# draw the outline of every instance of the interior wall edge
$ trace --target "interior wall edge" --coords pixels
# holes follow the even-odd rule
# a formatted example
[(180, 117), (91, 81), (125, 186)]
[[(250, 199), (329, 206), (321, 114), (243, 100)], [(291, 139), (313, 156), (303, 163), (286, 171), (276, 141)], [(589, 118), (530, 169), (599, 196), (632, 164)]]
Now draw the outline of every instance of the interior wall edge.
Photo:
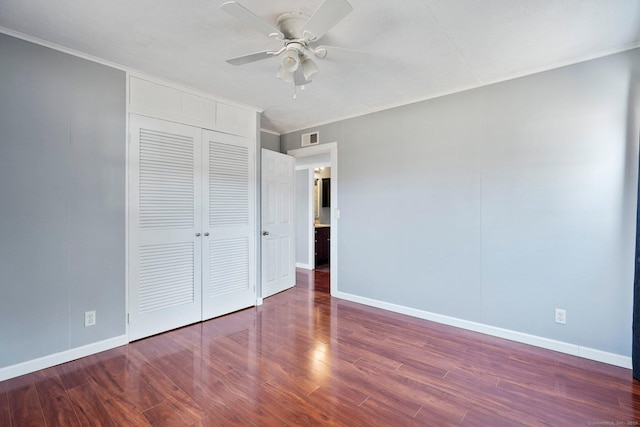
[(129, 343), (128, 334), (119, 336), (98, 342), (75, 348), (52, 354), (5, 367), (0, 368), (0, 381), (6, 380), (68, 362), (84, 357), (125, 345)]
[[(219, 102), (245, 109), (255, 111), (262, 113), (263, 110), (255, 106), (249, 105), (225, 98), (220, 97), (212, 93), (196, 88), (182, 85), (169, 79), (111, 61), (80, 51), (73, 49), (29, 35), (1, 26), (0, 27), (0, 33), (9, 36), (44, 47), (82, 59), (122, 71), (130, 75), (141, 77), (178, 88), (184, 91), (198, 95), (212, 98)], [(276, 132), (265, 129), (263, 131), (279, 136), (280, 134)]]
[(628, 369), (632, 368), (632, 361), (631, 357), (560, 341), (476, 322), (417, 309), (387, 302), (338, 291), (334, 296), (341, 299), (406, 315), (458, 328), (472, 331), (495, 337), (501, 338), (586, 359), (608, 364)]
[(535, 75), (599, 59), (640, 48), (640, 42), (636, 42), (619, 49), (612, 49), (601, 52), (597, 54), (574, 58), (557, 63), (549, 67), (543, 67), (512, 74), (504, 78), (484, 81), (479, 83), (462, 86), (447, 90), (425, 97), (421, 97), (398, 103), (390, 103), (369, 108), (367, 111), (334, 118), (328, 120), (305, 125), (301, 128), (289, 129), (280, 132), (281, 136), (298, 132), (314, 131), (319, 127), (368, 115), (388, 110), (407, 106), (448, 96), (505, 82)]

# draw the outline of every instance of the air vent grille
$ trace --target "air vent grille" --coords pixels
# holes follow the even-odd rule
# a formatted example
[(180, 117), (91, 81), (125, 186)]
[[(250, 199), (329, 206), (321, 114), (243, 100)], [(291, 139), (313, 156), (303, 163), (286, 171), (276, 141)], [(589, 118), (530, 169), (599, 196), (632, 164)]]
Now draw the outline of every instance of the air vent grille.
[(301, 135), (301, 146), (306, 146), (317, 145), (319, 142), (319, 133), (318, 131), (310, 133), (304, 134)]

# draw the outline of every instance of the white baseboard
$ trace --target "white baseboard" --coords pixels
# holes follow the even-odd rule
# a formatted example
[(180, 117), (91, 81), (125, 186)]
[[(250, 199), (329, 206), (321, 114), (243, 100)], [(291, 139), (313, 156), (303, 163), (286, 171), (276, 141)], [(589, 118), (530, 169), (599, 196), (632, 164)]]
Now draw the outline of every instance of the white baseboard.
[(603, 351), (551, 339), (488, 325), (403, 306), (342, 292), (336, 292), (335, 297), (362, 304), (379, 308), (398, 313), (436, 322), (501, 338), (584, 358), (629, 369), (633, 368), (631, 357)]
[(98, 342), (38, 358), (2, 368), (0, 368), (0, 381), (2, 381), (47, 368), (74, 360), (124, 345), (128, 344), (129, 340), (127, 335), (120, 336)]
[(260, 306), (263, 305), (263, 297), (262, 299), (261, 297), (256, 299), (256, 306)]
[(295, 262), (297, 263), (295, 264), (296, 268), (299, 268), (308, 270), (312, 270), (315, 268), (309, 264)]
[(603, 351), (586, 347), (579, 346), (579, 352), (578, 356), (588, 359), (605, 363), (629, 369), (632, 369), (632, 359), (631, 357)]

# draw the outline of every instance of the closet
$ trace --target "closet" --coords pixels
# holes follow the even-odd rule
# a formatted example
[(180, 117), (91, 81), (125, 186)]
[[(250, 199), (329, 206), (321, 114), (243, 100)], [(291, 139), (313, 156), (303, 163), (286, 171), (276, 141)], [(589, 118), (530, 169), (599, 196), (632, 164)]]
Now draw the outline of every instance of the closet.
[(133, 76), (130, 81), (129, 158), (129, 339), (134, 340), (255, 305), (256, 301), (256, 182), (255, 169), (257, 115), (255, 111), (227, 105), (221, 102)]

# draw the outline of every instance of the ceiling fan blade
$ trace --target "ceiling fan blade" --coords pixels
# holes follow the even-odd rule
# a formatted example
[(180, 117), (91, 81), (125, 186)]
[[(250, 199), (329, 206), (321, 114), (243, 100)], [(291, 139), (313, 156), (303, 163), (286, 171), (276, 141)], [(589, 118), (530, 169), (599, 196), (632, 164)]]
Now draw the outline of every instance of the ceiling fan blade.
[(272, 25), (262, 19), (240, 4), (234, 1), (230, 1), (222, 4), (220, 7), (222, 10), (255, 29), (256, 30), (269, 36), (274, 34), (283, 39), (284, 35)]
[(262, 51), (228, 59), (227, 58), (226, 62), (233, 65), (242, 65), (253, 62), (270, 58), (274, 57), (273, 53), (269, 51)]
[(302, 68), (303, 67), (298, 67), (293, 76), (295, 86), (299, 86), (306, 85), (311, 83), (311, 80), (307, 80), (304, 75)]
[(311, 17), (302, 30), (311, 34), (313, 40), (319, 39), (327, 32), (351, 12), (353, 8), (346, 0), (325, 0)]
[(313, 49), (314, 54), (319, 58), (323, 59), (336, 60), (352, 60), (365, 61), (371, 59), (371, 54), (367, 52), (333, 46), (318, 46)]

